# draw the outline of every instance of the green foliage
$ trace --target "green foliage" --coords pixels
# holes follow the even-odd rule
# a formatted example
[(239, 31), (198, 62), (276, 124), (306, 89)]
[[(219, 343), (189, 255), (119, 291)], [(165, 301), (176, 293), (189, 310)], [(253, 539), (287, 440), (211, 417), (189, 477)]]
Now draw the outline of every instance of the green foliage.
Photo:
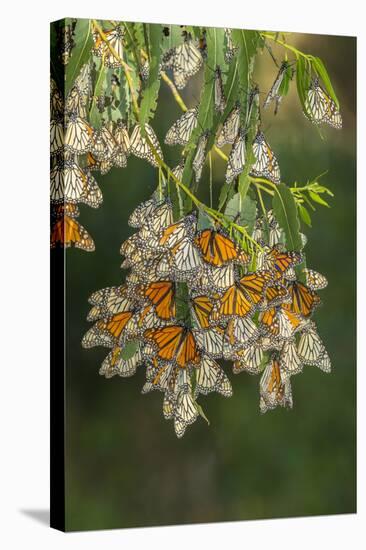
[(298, 96), (303, 109), (305, 113), (307, 113), (306, 102), (306, 93), (309, 88), (311, 79), (311, 66), (308, 60), (301, 56), (297, 58), (296, 71), (296, 80)]
[(78, 19), (76, 23), (74, 39), (75, 45), (72, 50), (72, 55), (66, 67), (65, 76), (65, 95), (67, 95), (71, 88), (83, 65), (88, 61), (93, 44), (93, 41), (91, 31), (91, 21), (88, 19)]
[(143, 90), (140, 108), (140, 115), (141, 131), (144, 135), (144, 125), (154, 116), (157, 106), (157, 102), (161, 79), (160, 78), (160, 69), (161, 42), (163, 34), (161, 25), (145, 25), (146, 33), (148, 37), (149, 49), (148, 48), (149, 71), (149, 77), (146, 85)]
[[(248, 94), (251, 87), (251, 78), (253, 70), (254, 61), (254, 57), (256, 53), (259, 42), (259, 35), (257, 31), (233, 29), (232, 32), (232, 38), (234, 46), (237, 47), (238, 78), (241, 89), (241, 102), (242, 106), (247, 105), (248, 101)], [(243, 111), (244, 120), (246, 121), (248, 117), (248, 112), (244, 110)]]
[(319, 57), (309, 56), (312, 63), (313, 70), (322, 80), (326, 90), (335, 103), (339, 110), (339, 102), (333, 87), (328, 73), (323, 62)]
[(242, 201), (240, 193), (236, 193), (227, 203), (225, 211), (225, 216), (229, 219), (246, 228), (247, 232), (250, 234), (253, 232), (257, 211), (256, 201), (250, 198), (248, 195)]
[(91, 105), (89, 116), (90, 122), (94, 128), (100, 128), (102, 123), (102, 115), (99, 111), (97, 107), (97, 99), (103, 91), (106, 84), (106, 75), (108, 71), (103, 62), (103, 59), (98, 59), (96, 62), (97, 69), (96, 74), (96, 78), (93, 93), (93, 99)]
[(126, 343), (123, 348), (120, 355), (122, 359), (127, 360), (131, 358), (137, 351), (139, 345), (139, 341), (137, 340), (133, 340)]
[(299, 234), (300, 228), (295, 201), (289, 188), (283, 183), (277, 186), (273, 199), (273, 208), (275, 216), (280, 226), (284, 231), (286, 239), (286, 244), (289, 250), (296, 251), (300, 251), (302, 248), (302, 243), (300, 233)]

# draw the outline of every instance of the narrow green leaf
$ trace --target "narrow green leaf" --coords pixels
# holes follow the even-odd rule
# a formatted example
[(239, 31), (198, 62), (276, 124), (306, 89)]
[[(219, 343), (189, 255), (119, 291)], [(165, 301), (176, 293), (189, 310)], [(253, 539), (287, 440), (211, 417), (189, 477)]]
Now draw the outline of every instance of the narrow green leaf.
[(225, 216), (231, 220), (246, 228), (249, 234), (251, 234), (253, 230), (255, 222), (257, 212), (257, 208), (256, 201), (250, 198), (248, 195), (242, 201), (241, 198), (240, 193), (236, 193), (227, 203), (225, 210)]
[(152, 119), (155, 113), (157, 106), (157, 102), (161, 79), (160, 78), (160, 72), (159, 68), (160, 64), (161, 44), (163, 34), (161, 25), (152, 24), (145, 25), (149, 43), (149, 77), (146, 86), (143, 91), (140, 107), (140, 113), (141, 133), (144, 134), (144, 125)]
[(273, 199), (273, 208), (275, 216), (280, 226), (284, 231), (286, 239), (286, 244), (289, 250), (300, 251), (302, 247), (301, 237), (299, 233), (300, 228), (295, 201), (289, 188), (283, 183), (282, 183), (276, 187)]
[(298, 204), (298, 208), (301, 218), (304, 222), (304, 223), (310, 227), (312, 226), (311, 222), (311, 218), (309, 213), (305, 206)]
[(316, 193), (313, 191), (309, 190), (309, 195), (313, 201), (317, 203), (326, 207), (330, 208), (330, 205), (321, 197)]
[(311, 56), (312, 66), (315, 73), (321, 78), (328, 93), (335, 103), (339, 110), (339, 102), (334, 90), (329, 75), (325, 66), (323, 62), (319, 57)]
[(82, 67), (88, 60), (93, 45), (93, 41), (91, 31), (91, 21), (88, 19), (78, 19), (76, 23), (74, 38), (75, 44), (69, 61), (66, 67), (65, 78), (66, 76), (65, 85), (65, 95), (67, 95), (71, 88)]
[(101, 95), (105, 81), (105, 76), (107, 70), (102, 60), (98, 60), (99, 65), (99, 69), (97, 69), (96, 79), (93, 94), (93, 99), (90, 110), (89, 115), (89, 120), (91, 124), (94, 128), (100, 128), (102, 121), (102, 117), (97, 107), (97, 98)]

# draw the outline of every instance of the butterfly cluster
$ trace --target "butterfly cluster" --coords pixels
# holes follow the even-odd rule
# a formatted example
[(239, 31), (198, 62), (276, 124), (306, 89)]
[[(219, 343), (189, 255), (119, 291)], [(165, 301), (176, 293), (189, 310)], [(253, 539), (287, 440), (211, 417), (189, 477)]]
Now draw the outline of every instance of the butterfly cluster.
[[(124, 284), (95, 291), (89, 299), (92, 306), (87, 319), (95, 323), (82, 338), (83, 347), (104, 346), (111, 349), (99, 371), (107, 378), (117, 375), (124, 377), (132, 376), (138, 367), (144, 368), (146, 379), (142, 393), (158, 390), (163, 393), (163, 414), (166, 419), (173, 419), (176, 436), (181, 437), (188, 426), (204, 413), (199, 403), (200, 395), (216, 392), (227, 397), (232, 396), (232, 385), (219, 360), (233, 361), (233, 373), (245, 372), (259, 375), (260, 411), (265, 412), (278, 406), (292, 407), (291, 377), (301, 372), (305, 365), (315, 365), (328, 373), (331, 367), (329, 357), (310, 316), (321, 300), (316, 292), (327, 285), (325, 277), (312, 270), (301, 270), (302, 253), (287, 251), (284, 245), (284, 236), (272, 213), (257, 220), (252, 237), (259, 243), (260, 253), (254, 256), (243, 249), (224, 229), (214, 226), (197, 229), (197, 214), (193, 212), (175, 221), (170, 200), (155, 196), (138, 206), (129, 218), (129, 225), (138, 230), (121, 245), (121, 253), (124, 257), (122, 267), (129, 270)], [(299, 268), (305, 282), (296, 279)]]

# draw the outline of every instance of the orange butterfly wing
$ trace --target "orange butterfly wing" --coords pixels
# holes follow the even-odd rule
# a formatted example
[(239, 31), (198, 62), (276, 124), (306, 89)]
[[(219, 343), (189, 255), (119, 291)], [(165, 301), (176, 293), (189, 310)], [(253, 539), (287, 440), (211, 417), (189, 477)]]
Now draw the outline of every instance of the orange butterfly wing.
[(269, 271), (264, 271), (260, 273), (251, 273), (245, 276), (240, 279), (240, 284), (242, 288), (244, 288), (246, 293), (250, 298), (254, 304), (259, 303), (263, 298), (265, 289), (272, 277)]
[(215, 266), (219, 267), (232, 260), (241, 259), (241, 261), (245, 261), (246, 257), (245, 253), (241, 253), (233, 241), (229, 238), (211, 229), (204, 229), (196, 239), (196, 244), (200, 249), (205, 261)]
[(209, 322), (209, 318), (213, 309), (213, 305), (211, 301), (206, 295), (196, 297), (192, 300), (192, 304), (195, 312), (198, 319), (199, 324), (201, 328), (208, 328), (210, 324)]
[(159, 281), (158, 282), (154, 282), (148, 285), (145, 291), (145, 296), (154, 304), (156, 313), (160, 318), (166, 320), (170, 319), (175, 316), (176, 312), (176, 307), (174, 299), (175, 294), (174, 285), (171, 281)]
[(236, 315), (244, 317), (245, 316), (252, 311), (253, 307), (252, 303), (247, 299), (240, 287), (236, 285), (232, 285), (223, 295), (220, 300), (220, 307), (219, 312), (221, 315), (228, 316)]
[(284, 309), (291, 311), (294, 313), (302, 315), (306, 317), (310, 315), (315, 307), (321, 303), (320, 297), (315, 292), (311, 290), (303, 284), (299, 282), (295, 282), (289, 285), (289, 290), (291, 298), (291, 303), (287, 304), (283, 304)]
[(96, 325), (97, 328), (103, 331), (107, 331), (110, 334), (117, 339), (119, 338), (123, 330), (127, 323), (131, 319), (133, 312), (130, 311), (126, 312), (118, 313), (109, 319), (105, 321), (99, 321)]
[(51, 248), (55, 248), (58, 244), (66, 248), (70, 247), (72, 244), (77, 248), (87, 251), (94, 251), (95, 249), (94, 241), (82, 225), (78, 222), (70, 217), (66, 215), (54, 223), (51, 232)]

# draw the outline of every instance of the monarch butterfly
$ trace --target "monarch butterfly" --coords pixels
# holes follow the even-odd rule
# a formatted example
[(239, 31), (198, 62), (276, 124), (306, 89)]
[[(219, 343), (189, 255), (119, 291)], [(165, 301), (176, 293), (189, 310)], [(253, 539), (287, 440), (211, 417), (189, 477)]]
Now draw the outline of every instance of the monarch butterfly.
[[(155, 167), (159, 166), (157, 161), (149, 144), (145, 138), (141, 134), (141, 128), (140, 124), (136, 124), (132, 133), (130, 140), (130, 150), (136, 157), (141, 158), (146, 160)], [(149, 140), (152, 144), (156, 152), (160, 158), (163, 158), (162, 152), (156, 135), (154, 131), (149, 124), (145, 124), (145, 131), (147, 136)]]
[(132, 318), (134, 311), (130, 310), (131, 311), (123, 311), (107, 318), (97, 321), (93, 327), (87, 331), (82, 340), (82, 346), (85, 348), (90, 348), (96, 346), (112, 347), (117, 344), (127, 324)]
[(69, 115), (68, 125), (67, 123), (64, 141), (65, 149), (73, 153), (80, 154), (88, 152), (91, 146), (91, 140), (93, 133), (92, 127), (82, 118), (77, 113), (73, 112)]
[(173, 325), (160, 328), (147, 329), (144, 333), (145, 338), (154, 342), (157, 349), (157, 355), (161, 360), (175, 362), (180, 368), (186, 368), (190, 365), (197, 365), (200, 360), (200, 354), (194, 337), (191, 331), (185, 327), (180, 325)]
[(225, 61), (228, 65), (235, 56), (238, 50), (238, 47), (234, 47), (231, 34), (231, 29), (227, 28), (225, 28), (226, 43), (225, 60)]
[(114, 51), (113, 54), (101, 37), (98, 32), (93, 32), (94, 44), (93, 54), (99, 57), (104, 57), (104, 66), (111, 68), (118, 68), (122, 66), (120, 61), (123, 57), (123, 50), (124, 48), (123, 41), (125, 33), (124, 29), (119, 25), (109, 31), (103, 31), (106, 39), (111, 47)]
[(269, 232), (269, 246), (273, 248), (277, 245), (283, 245), (285, 240), (284, 234), (273, 214), (273, 210), (269, 210), (267, 213), (268, 226)]
[(58, 116), (50, 120), (50, 154), (52, 155), (61, 153), (63, 151), (64, 143), (64, 125), (62, 116)]
[(315, 323), (311, 322), (301, 334), (298, 345), (298, 354), (304, 364), (317, 366), (322, 370), (327, 373), (331, 371), (331, 363), (328, 354), (322, 341), (317, 332)]
[(275, 101), (276, 105), (275, 110), (275, 114), (277, 113), (278, 107), (283, 97), (279, 94), (279, 90), (286, 72), (289, 66), (288, 61), (283, 61), (281, 65), (275, 80), (264, 102), (263, 107), (265, 110), (269, 106), (272, 101)]
[(257, 374), (261, 371), (261, 367), (264, 355), (263, 350), (258, 344), (253, 344), (236, 352), (235, 359), (236, 359), (233, 365), (233, 369), (234, 375), (244, 371), (248, 372), (250, 374)]
[(259, 307), (264, 308), (273, 308), (273, 307), (290, 301), (290, 296), (288, 291), (284, 285), (276, 283), (274, 284), (270, 284), (265, 288), (264, 295), (263, 304)]
[(299, 315), (281, 307), (282, 306), (277, 306), (260, 313), (259, 318), (259, 323), (264, 326), (271, 336), (282, 339), (286, 339), (292, 337), (294, 333), (300, 329), (303, 325), (303, 320)]
[(110, 378), (115, 375), (118, 375), (122, 377), (130, 377), (135, 374), (137, 368), (143, 361), (143, 359), (140, 347), (137, 350), (130, 358), (124, 359), (122, 356), (123, 346), (115, 346), (104, 360), (99, 371), (99, 374), (105, 376), (106, 378)]
[(231, 183), (236, 177), (240, 175), (244, 168), (245, 163), (246, 159), (246, 150), (245, 129), (241, 128), (238, 133), (231, 150), (228, 161), (227, 166), (225, 177), (226, 183)]
[(230, 319), (226, 331), (226, 338), (232, 348), (244, 347), (249, 345), (256, 341), (259, 337), (259, 333), (258, 329), (256, 325), (250, 318), (246, 317), (237, 317)]
[(80, 213), (78, 206), (73, 203), (69, 203), (63, 202), (56, 204), (51, 204), (51, 221), (57, 221), (65, 215), (71, 218), (75, 219), (75, 218), (79, 217)]
[(284, 374), (281, 370), (280, 364), (276, 356), (273, 356), (264, 371), (260, 381), (260, 412), (264, 413), (279, 406), (291, 408), (293, 404), (290, 378)]
[(201, 180), (202, 171), (206, 156), (206, 150), (209, 134), (208, 130), (201, 135), (199, 139), (195, 156), (192, 163), (193, 169), (195, 173), (195, 178), (197, 183)]
[(281, 370), (290, 376), (297, 374), (301, 372), (303, 368), (302, 362), (298, 354), (297, 349), (295, 338), (290, 338), (285, 340), (279, 356), (279, 361)]
[(310, 316), (314, 308), (321, 303), (320, 297), (313, 291), (301, 282), (293, 282), (288, 284), (288, 288), (291, 298), (291, 303), (283, 304), (283, 307), (288, 310), (306, 317)]
[(288, 270), (301, 262), (303, 258), (300, 253), (293, 251), (284, 251), (282, 245), (276, 245), (271, 248), (264, 247), (264, 251), (259, 259), (259, 264), (262, 269), (270, 270), (277, 279), (282, 277)]
[(80, 71), (78, 76), (76, 77), (74, 85), (78, 91), (85, 105), (92, 93), (93, 88), (91, 72), (91, 63), (88, 62), (83, 65)]
[(224, 331), (218, 327), (212, 327), (214, 328), (202, 329), (193, 329), (194, 334), (197, 345), (201, 351), (208, 353), (212, 357), (221, 357), (223, 353), (224, 341)]
[(178, 89), (183, 89), (186, 85), (190, 77), (197, 73), (203, 62), (202, 56), (200, 51), (188, 36), (185, 41), (180, 45), (167, 51), (163, 58), (163, 69), (170, 68), (173, 70), (173, 75), (174, 81)]
[(99, 207), (102, 202), (102, 194), (95, 180), (90, 173), (84, 173), (75, 161), (71, 159), (66, 159), (62, 162), (58, 162), (51, 171), (51, 203), (60, 203), (65, 200), (70, 203), (75, 203), (82, 202), (95, 208)]
[(114, 131), (113, 136), (115, 140), (119, 146), (122, 152), (127, 156), (130, 154), (131, 145), (129, 136), (126, 124), (120, 119), (117, 122), (116, 127)]
[(327, 123), (337, 129), (342, 129), (342, 117), (335, 103), (319, 84), (319, 78), (314, 78), (311, 82), (305, 101), (305, 114), (309, 120), (315, 124)]
[(198, 114), (198, 107), (187, 110), (171, 127), (168, 131), (165, 138), (165, 143), (168, 145), (186, 145), (189, 141), (190, 138), (193, 131), (197, 126), (198, 120), (197, 116)]
[(159, 244), (170, 248), (174, 247), (181, 242), (183, 238), (190, 237), (195, 233), (197, 220), (196, 216), (192, 214), (184, 217), (175, 223), (171, 224), (162, 231), (162, 235), (160, 239)]
[(64, 112), (69, 113), (74, 113), (78, 116), (84, 120), (86, 120), (88, 115), (87, 108), (87, 101), (85, 100), (76, 86), (73, 86), (70, 90), (66, 98)]
[(87, 318), (88, 321), (93, 321), (115, 315), (125, 311), (133, 311), (134, 305), (131, 294), (125, 284), (120, 286), (108, 287), (95, 292), (92, 295), (89, 299), (89, 301), (93, 306), (89, 312)]
[(240, 285), (246, 294), (250, 299), (252, 303), (256, 305), (263, 301), (265, 296), (265, 292), (268, 286), (272, 279), (271, 273), (268, 271), (259, 271), (261, 272), (249, 273), (247, 274), (240, 279)]
[(240, 103), (237, 101), (234, 107), (228, 115), (224, 122), (221, 130), (217, 138), (216, 143), (219, 148), (223, 147), (226, 144), (233, 144), (237, 135), (238, 135), (240, 123)]
[(196, 376), (195, 397), (200, 393), (206, 395), (212, 392), (216, 392), (226, 397), (230, 397), (232, 394), (232, 389), (230, 381), (219, 364), (208, 355), (203, 352), (199, 367), (195, 371)]
[(67, 248), (73, 245), (77, 248), (87, 251), (94, 251), (95, 249), (94, 241), (84, 227), (70, 216), (65, 215), (64, 217), (56, 221), (52, 227), (51, 232), (51, 248), (54, 248), (58, 245)]
[(180, 181), (182, 180), (185, 164), (185, 159), (182, 159), (178, 165), (172, 170), (172, 174)]
[(147, 82), (149, 78), (150, 72), (150, 65), (148, 59), (144, 59), (141, 64), (140, 75), (142, 81)]
[(204, 266), (201, 278), (199, 282), (199, 286), (207, 289), (212, 290), (212, 289), (221, 291), (226, 289), (234, 284), (235, 276), (235, 270), (233, 264), (227, 264), (220, 267), (210, 266), (212, 265), (208, 264)]
[(56, 82), (51, 77), (50, 82), (50, 108), (51, 118), (57, 117), (63, 115), (64, 111), (64, 102), (61, 94), (57, 87)]
[(224, 92), (221, 70), (219, 66), (216, 66), (215, 72), (214, 93), (215, 91), (214, 98), (214, 102), (215, 110), (222, 114), (224, 113), (227, 104)]
[(272, 150), (266, 141), (264, 135), (260, 130), (259, 130), (253, 143), (253, 152), (256, 160), (251, 170), (251, 174), (256, 177), (262, 177), (267, 179), (278, 185), (281, 181), (279, 165), (277, 159)]
[(157, 281), (149, 284), (147, 287), (143, 289), (143, 295), (153, 303), (156, 313), (160, 319), (167, 320), (174, 318), (176, 314), (175, 295), (175, 287), (173, 282), (167, 281)]
[(217, 267), (220, 267), (226, 263), (235, 260), (239, 260), (244, 263), (248, 263), (249, 258), (229, 237), (218, 231), (211, 229), (205, 229), (196, 236), (195, 241), (201, 252), (203, 259), (207, 262)]
[(218, 311), (214, 311), (213, 318), (215, 320), (223, 316), (228, 317), (236, 316), (245, 317), (253, 312), (254, 306), (248, 297), (241, 285), (235, 283), (227, 290), (219, 300), (219, 307)]
[(200, 328), (209, 328), (211, 323), (210, 322), (210, 316), (213, 309), (213, 304), (209, 297), (205, 295), (201, 295), (191, 299), (192, 306), (194, 315)]
[(328, 282), (325, 276), (311, 269), (305, 268), (303, 270), (305, 274), (306, 278), (306, 283), (309, 288), (314, 291), (317, 290), (321, 290), (325, 288), (328, 284)]
[(190, 280), (194, 277), (199, 277), (202, 272), (202, 262), (199, 253), (197, 249), (189, 237), (184, 237), (175, 247), (171, 249), (174, 265), (175, 277), (177, 281), (184, 281), (188, 279)]

